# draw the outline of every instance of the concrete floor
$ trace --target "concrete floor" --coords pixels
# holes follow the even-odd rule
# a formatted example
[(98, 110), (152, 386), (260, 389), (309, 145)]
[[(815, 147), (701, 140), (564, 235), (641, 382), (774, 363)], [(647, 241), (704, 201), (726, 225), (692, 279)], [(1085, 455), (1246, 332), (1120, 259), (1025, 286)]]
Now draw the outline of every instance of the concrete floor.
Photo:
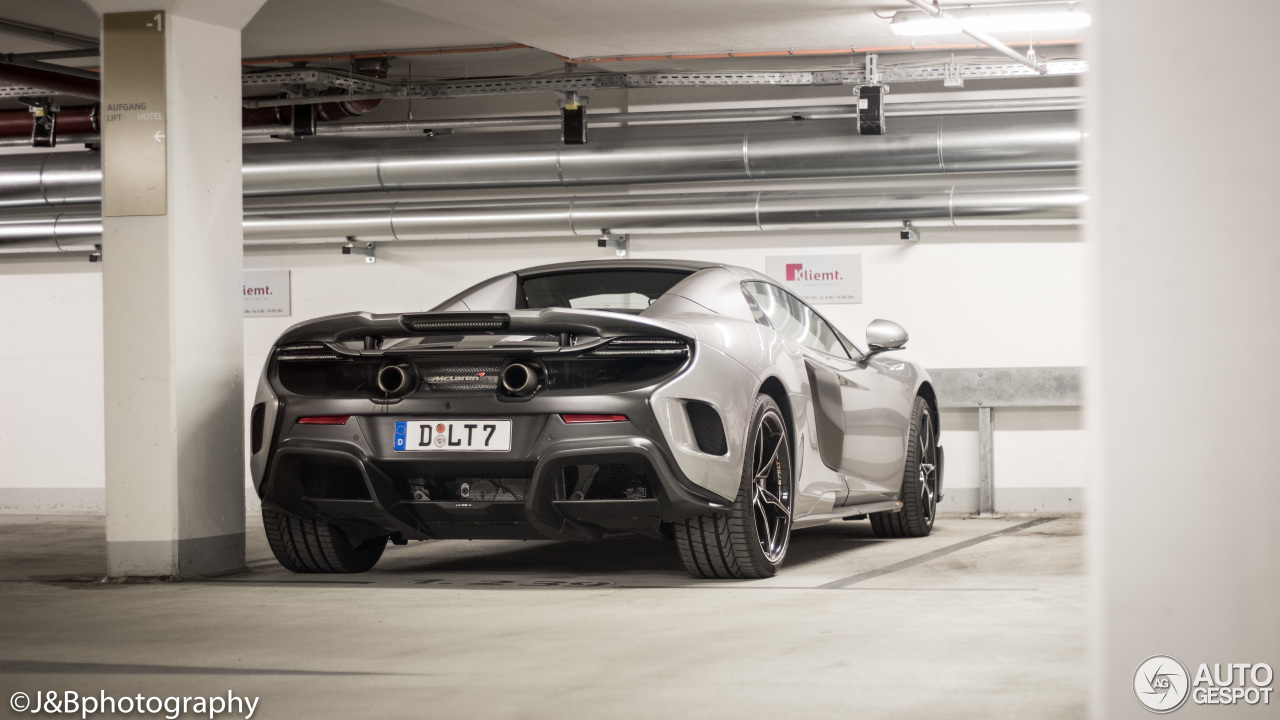
[(250, 523), (246, 573), (198, 582), (104, 583), (104, 524), (100, 518), (0, 517), (0, 691), (6, 700), (19, 691), (73, 690), (82, 695), (244, 695), (261, 697), (254, 718), (422, 716), (484, 718), (825, 717), (962, 718), (1073, 718), (1085, 715), (1085, 583), (1080, 518), (940, 519), (932, 537), (906, 540), (877, 540), (866, 521), (837, 523), (796, 533), (785, 569), (776, 578), (754, 582), (695, 581), (685, 574), (672, 545), (650, 540), (613, 540), (596, 543), (441, 541), (389, 548), (379, 566), (363, 576), (292, 576), (272, 560), (258, 521)]

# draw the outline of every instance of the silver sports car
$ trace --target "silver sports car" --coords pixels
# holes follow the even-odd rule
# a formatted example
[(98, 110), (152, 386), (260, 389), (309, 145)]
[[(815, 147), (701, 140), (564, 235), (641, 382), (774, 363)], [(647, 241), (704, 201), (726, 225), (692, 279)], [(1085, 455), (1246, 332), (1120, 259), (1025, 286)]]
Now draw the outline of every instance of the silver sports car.
[(887, 353), (904, 348), (908, 334), (884, 319), (870, 323), (864, 351), (807, 305), (760, 272), (716, 263), (620, 260), (549, 265), (500, 275), (467, 290), (427, 312), (383, 315), (352, 313), (306, 321), (283, 333), (266, 362), (251, 415), (251, 467), (271, 548), (282, 565), (296, 572), (361, 572), (374, 566), (387, 544), (429, 539), (594, 539), (617, 534), (638, 534), (674, 540), (687, 570), (700, 578), (755, 578), (773, 575), (784, 561), (792, 531), (838, 519), (869, 519), (878, 536), (927, 536), (942, 492), (943, 458), (934, 391), (924, 369)]

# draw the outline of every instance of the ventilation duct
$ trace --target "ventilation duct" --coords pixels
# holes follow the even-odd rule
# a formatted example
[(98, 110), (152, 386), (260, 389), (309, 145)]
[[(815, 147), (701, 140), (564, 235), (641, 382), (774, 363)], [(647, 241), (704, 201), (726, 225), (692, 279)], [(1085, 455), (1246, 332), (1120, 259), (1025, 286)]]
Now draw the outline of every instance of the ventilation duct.
[(957, 226), (979, 219), (983, 225), (999, 220), (1016, 220), (1022, 223), (1074, 221), (1084, 197), (1078, 188), (1070, 185), (1019, 187), (944, 187), (871, 193), (850, 193), (846, 191), (774, 191), (603, 196), (549, 199), (484, 201), (394, 205), (379, 207), (246, 212), (244, 228), (246, 242), (356, 237), (363, 239), (444, 240), (532, 237), (599, 236), (604, 228), (613, 233), (629, 234), (836, 229), (932, 220)]
[[(577, 187), (618, 184), (739, 181), (916, 174), (1070, 170), (1078, 166), (1081, 135), (1075, 112), (1039, 112), (902, 118), (892, 123), (889, 135), (859, 136), (853, 119), (624, 127), (594, 129), (590, 145), (564, 146), (555, 132), (531, 131), (425, 137), (339, 138), (313, 142), (249, 144), (244, 147), (244, 194), (249, 197), (412, 190)], [(99, 202), (101, 173), (96, 152), (11, 156), (0, 173), (0, 208), (52, 206)]]
[[(351, 235), (366, 240), (456, 240), (517, 237), (598, 236), (605, 227), (614, 233), (649, 234), (698, 232), (808, 230), (895, 226), (908, 219), (916, 225), (1074, 224), (1085, 197), (1075, 185), (1065, 182), (1004, 186), (942, 186), (920, 189), (897, 188), (878, 192), (828, 190), (598, 196), (546, 199), (519, 199), (345, 207), (265, 209), (245, 213), (244, 234), (246, 245), (309, 241), (342, 240)], [(99, 240), (101, 220), (93, 215), (61, 215), (53, 219), (12, 220), (0, 222), (0, 252), (86, 250)]]

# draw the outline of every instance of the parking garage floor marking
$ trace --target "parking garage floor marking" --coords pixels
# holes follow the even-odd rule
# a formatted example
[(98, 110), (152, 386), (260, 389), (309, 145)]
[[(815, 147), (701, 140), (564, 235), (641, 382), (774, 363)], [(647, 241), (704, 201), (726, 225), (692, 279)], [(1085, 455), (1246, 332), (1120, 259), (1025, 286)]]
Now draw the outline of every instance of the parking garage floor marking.
[(1056, 517), (1046, 517), (1033, 520), (947, 546), (919, 556), (873, 570), (867, 571), (817, 586), (815, 589), (840, 589), (931, 561), (935, 559), (999, 537), (1014, 534), (1024, 529), (1056, 520)]

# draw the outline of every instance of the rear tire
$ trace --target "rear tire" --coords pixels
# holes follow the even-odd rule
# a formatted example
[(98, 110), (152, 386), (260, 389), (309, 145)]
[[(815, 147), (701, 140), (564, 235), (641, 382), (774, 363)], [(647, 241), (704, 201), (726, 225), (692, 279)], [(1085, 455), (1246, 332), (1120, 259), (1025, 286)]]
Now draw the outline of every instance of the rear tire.
[(873, 531), (877, 537), (922, 537), (930, 534), (936, 517), (938, 472), (936, 426), (927, 402), (918, 396), (914, 402), (904, 475), (900, 496), (903, 506), (901, 511), (873, 513), (870, 518)]
[(763, 578), (773, 576), (782, 564), (789, 542), (794, 491), (789, 438), (782, 412), (772, 398), (760, 393), (754, 403), (739, 493), (726, 513), (704, 515), (674, 523), (674, 534), (682, 561), (690, 574), (699, 578)]
[(374, 538), (354, 546), (344, 531), (339, 527), (320, 520), (303, 519), (263, 507), (262, 514), (268, 542), (275, 556), (282, 566), (295, 573), (355, 573), (367, 571), (375, 565), (383, 553), (387, 537)]

